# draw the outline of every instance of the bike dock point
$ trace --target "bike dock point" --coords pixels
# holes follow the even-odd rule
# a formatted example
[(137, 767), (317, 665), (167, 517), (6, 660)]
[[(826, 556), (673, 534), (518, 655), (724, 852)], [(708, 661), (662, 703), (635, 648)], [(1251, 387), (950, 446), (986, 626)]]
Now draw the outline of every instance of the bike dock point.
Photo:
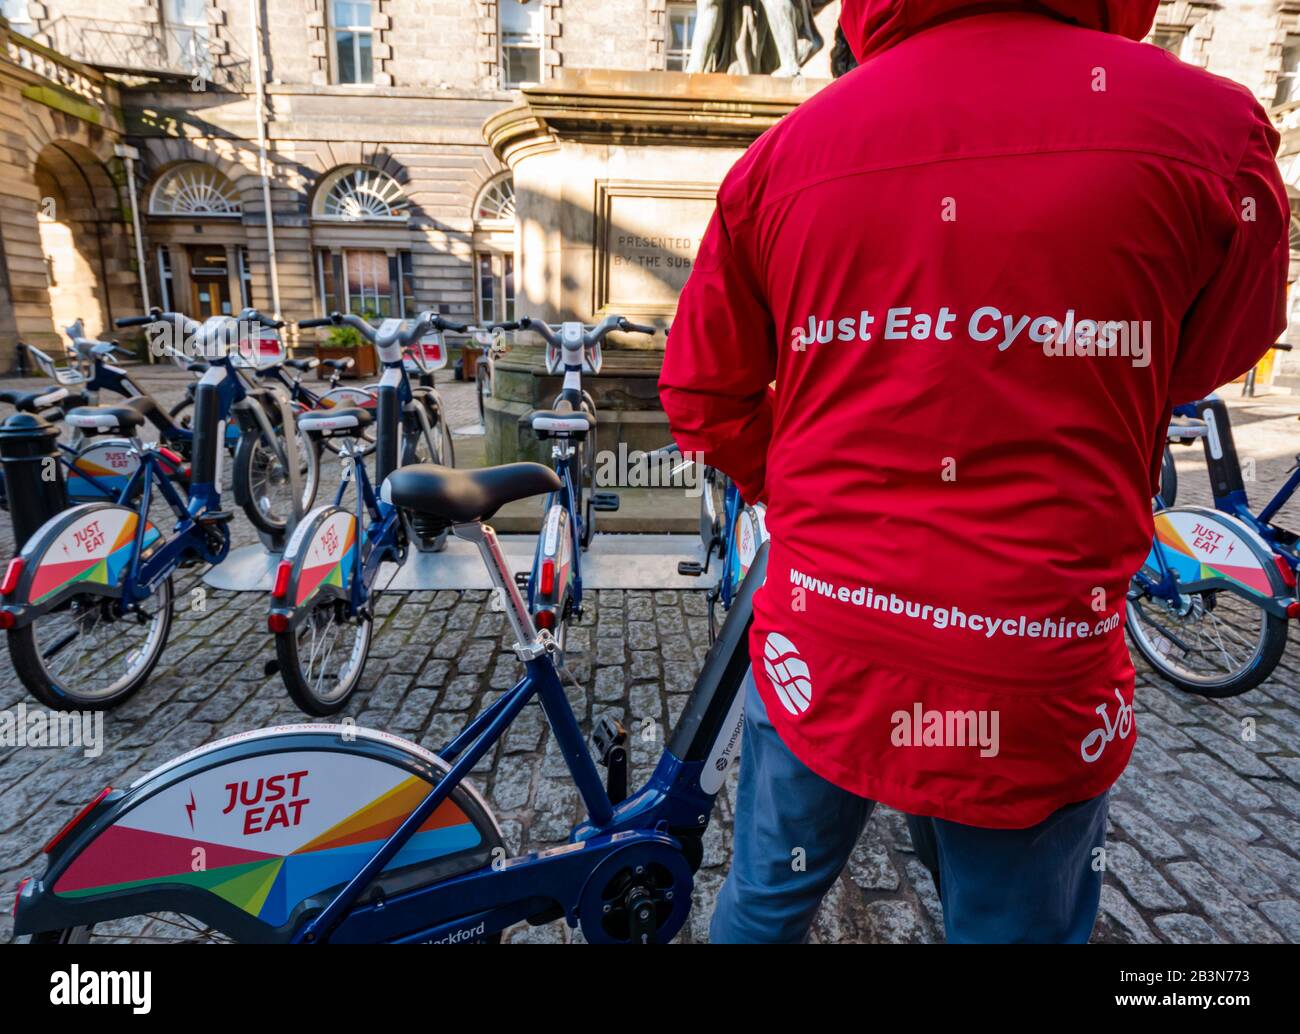
[[(617, 488), (622, 503), (618, 513), (600, 513), (594, 537), (583, 558), (583, 582), (587, 589), (647, 589), (708, 590), (716, 583), (721, 566), (715, 557), (706, 576), (679, 575), (677, 568), (681, 561), (705, 561), (698, 530), (699, 497), (676, 489)], [(489, 580), (475, 546), (449, 536), (444, 552), (421, 553), (412, 547), (405, 564), (386, 588), (401, 591), (490, 588)], [(272, 587), (281, 552), (259, 544), (234, 548), (225, 560), (204, 574), (205, 584), (217, 590), (268, 592)], [(495, 529), (513, 571), (528, 571), (532, 565), (542, 514), (541, 499), (531, 498), (507, 505), (488, 523)], [(456, 428), (457, 460), (461, 459), (463, 428)], [(472, 467), (478, 458), (472, 445), (465, 451)]]
[[(598, 532), (583, 559), (583, 581), (586, 589), (656, 589), (699, 590), (711, 588), (722, 565), (715, 562), (705, 577), (679, 575), (677, 565), (682, 561), (704, 562), (703, 548), (698, 536)], [(399, 591), (488, 589), (492, 586), (475, 545), (449, 537), (445, 551), (425, 554), (413, 549), (386, 589)], [(269, 592), (273, 586), (276, 568), (282, 556), (255, 545), (233, 550), (223, 563), (210, 568), (203, 578), (208, 587), (220, 590)], [(500, 534), (499, 540), (513, 572), (530, 571), (537, 541), (535, 534)]]

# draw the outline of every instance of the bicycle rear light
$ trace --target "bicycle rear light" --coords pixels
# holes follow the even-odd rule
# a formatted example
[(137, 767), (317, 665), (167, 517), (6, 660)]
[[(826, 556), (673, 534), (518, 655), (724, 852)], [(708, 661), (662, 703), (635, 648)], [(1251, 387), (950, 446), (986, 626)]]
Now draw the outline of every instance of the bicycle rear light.
[(11, 559), (6, 570), (3, 581), (0, 585), (0, 595), (10, 595), (16, 590), (24, 569), (25, 563), (23, 557), (17, 556)]
[(289, 580), (292, 572), (292, 563), (287, 560), (282, 560), (277, 567), (272, 596), (276, 598), (283, 598), (287, 592)]
[(48, 854), (76, 827), (81, 823), (83, 819), (111, 793), (113, 788), (107, 785), (67, 823), (43, 848), (43, 852)]

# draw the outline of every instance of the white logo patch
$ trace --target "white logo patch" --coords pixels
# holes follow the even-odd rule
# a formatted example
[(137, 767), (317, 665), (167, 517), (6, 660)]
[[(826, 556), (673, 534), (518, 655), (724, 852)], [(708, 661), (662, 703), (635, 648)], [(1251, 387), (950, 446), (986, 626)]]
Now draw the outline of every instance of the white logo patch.
[(807, 710), (811, 703), (812, 691), (810, 672), (793, 643), (785, 637), (776, 633), (769, 633), (764, 646), (764, 667), (772, 687), (789, 713), (798, 716)]

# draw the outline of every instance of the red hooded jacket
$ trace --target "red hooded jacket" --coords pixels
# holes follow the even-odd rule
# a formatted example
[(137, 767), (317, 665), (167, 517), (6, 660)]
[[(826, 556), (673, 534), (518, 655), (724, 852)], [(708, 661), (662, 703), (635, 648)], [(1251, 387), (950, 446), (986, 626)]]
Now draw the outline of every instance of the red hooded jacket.
[(1204, 395), (1254, 364), (1283, 330), (1289, 206), (1274, 158), (1278, 136), (1250, 92), (1138, 41), (1151, 27), (1157, 0), (1065, 0), (995, 4), (942, 0), (844, 0), (841, 24), (862, 66), (822, 90), (755, 142), (727, 176), (672, 328), (659, 387), (676, 441), (735, 478), (746, 500), (766, 499), (772, 544), (750, 643), (759, 689), (783, 741), (809, 767), (838, 785), (901, 809), (979, 826), (1019, 828), (1107, 789), (1121, 774), (1135, 742), (1132, 669), (1123, 632), (1125, 589), (1152, 540), (1150, 500), (1171, 405)]

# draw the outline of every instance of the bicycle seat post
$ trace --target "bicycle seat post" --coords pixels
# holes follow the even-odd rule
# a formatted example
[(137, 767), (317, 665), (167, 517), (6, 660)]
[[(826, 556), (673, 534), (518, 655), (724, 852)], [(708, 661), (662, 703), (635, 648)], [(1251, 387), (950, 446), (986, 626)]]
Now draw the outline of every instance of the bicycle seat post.
[(480, 521), (454, 524), (451, 530), (454, 535), (477, 546), (487, 568), (495, 590), (504, 598), (507, 618), (517, 639), (514, 649), (520, 660), (526, 662), (535, 659), (546, 652), (545, 640), (540, 637), (520, 591), (510, 571), (494, 529)]

